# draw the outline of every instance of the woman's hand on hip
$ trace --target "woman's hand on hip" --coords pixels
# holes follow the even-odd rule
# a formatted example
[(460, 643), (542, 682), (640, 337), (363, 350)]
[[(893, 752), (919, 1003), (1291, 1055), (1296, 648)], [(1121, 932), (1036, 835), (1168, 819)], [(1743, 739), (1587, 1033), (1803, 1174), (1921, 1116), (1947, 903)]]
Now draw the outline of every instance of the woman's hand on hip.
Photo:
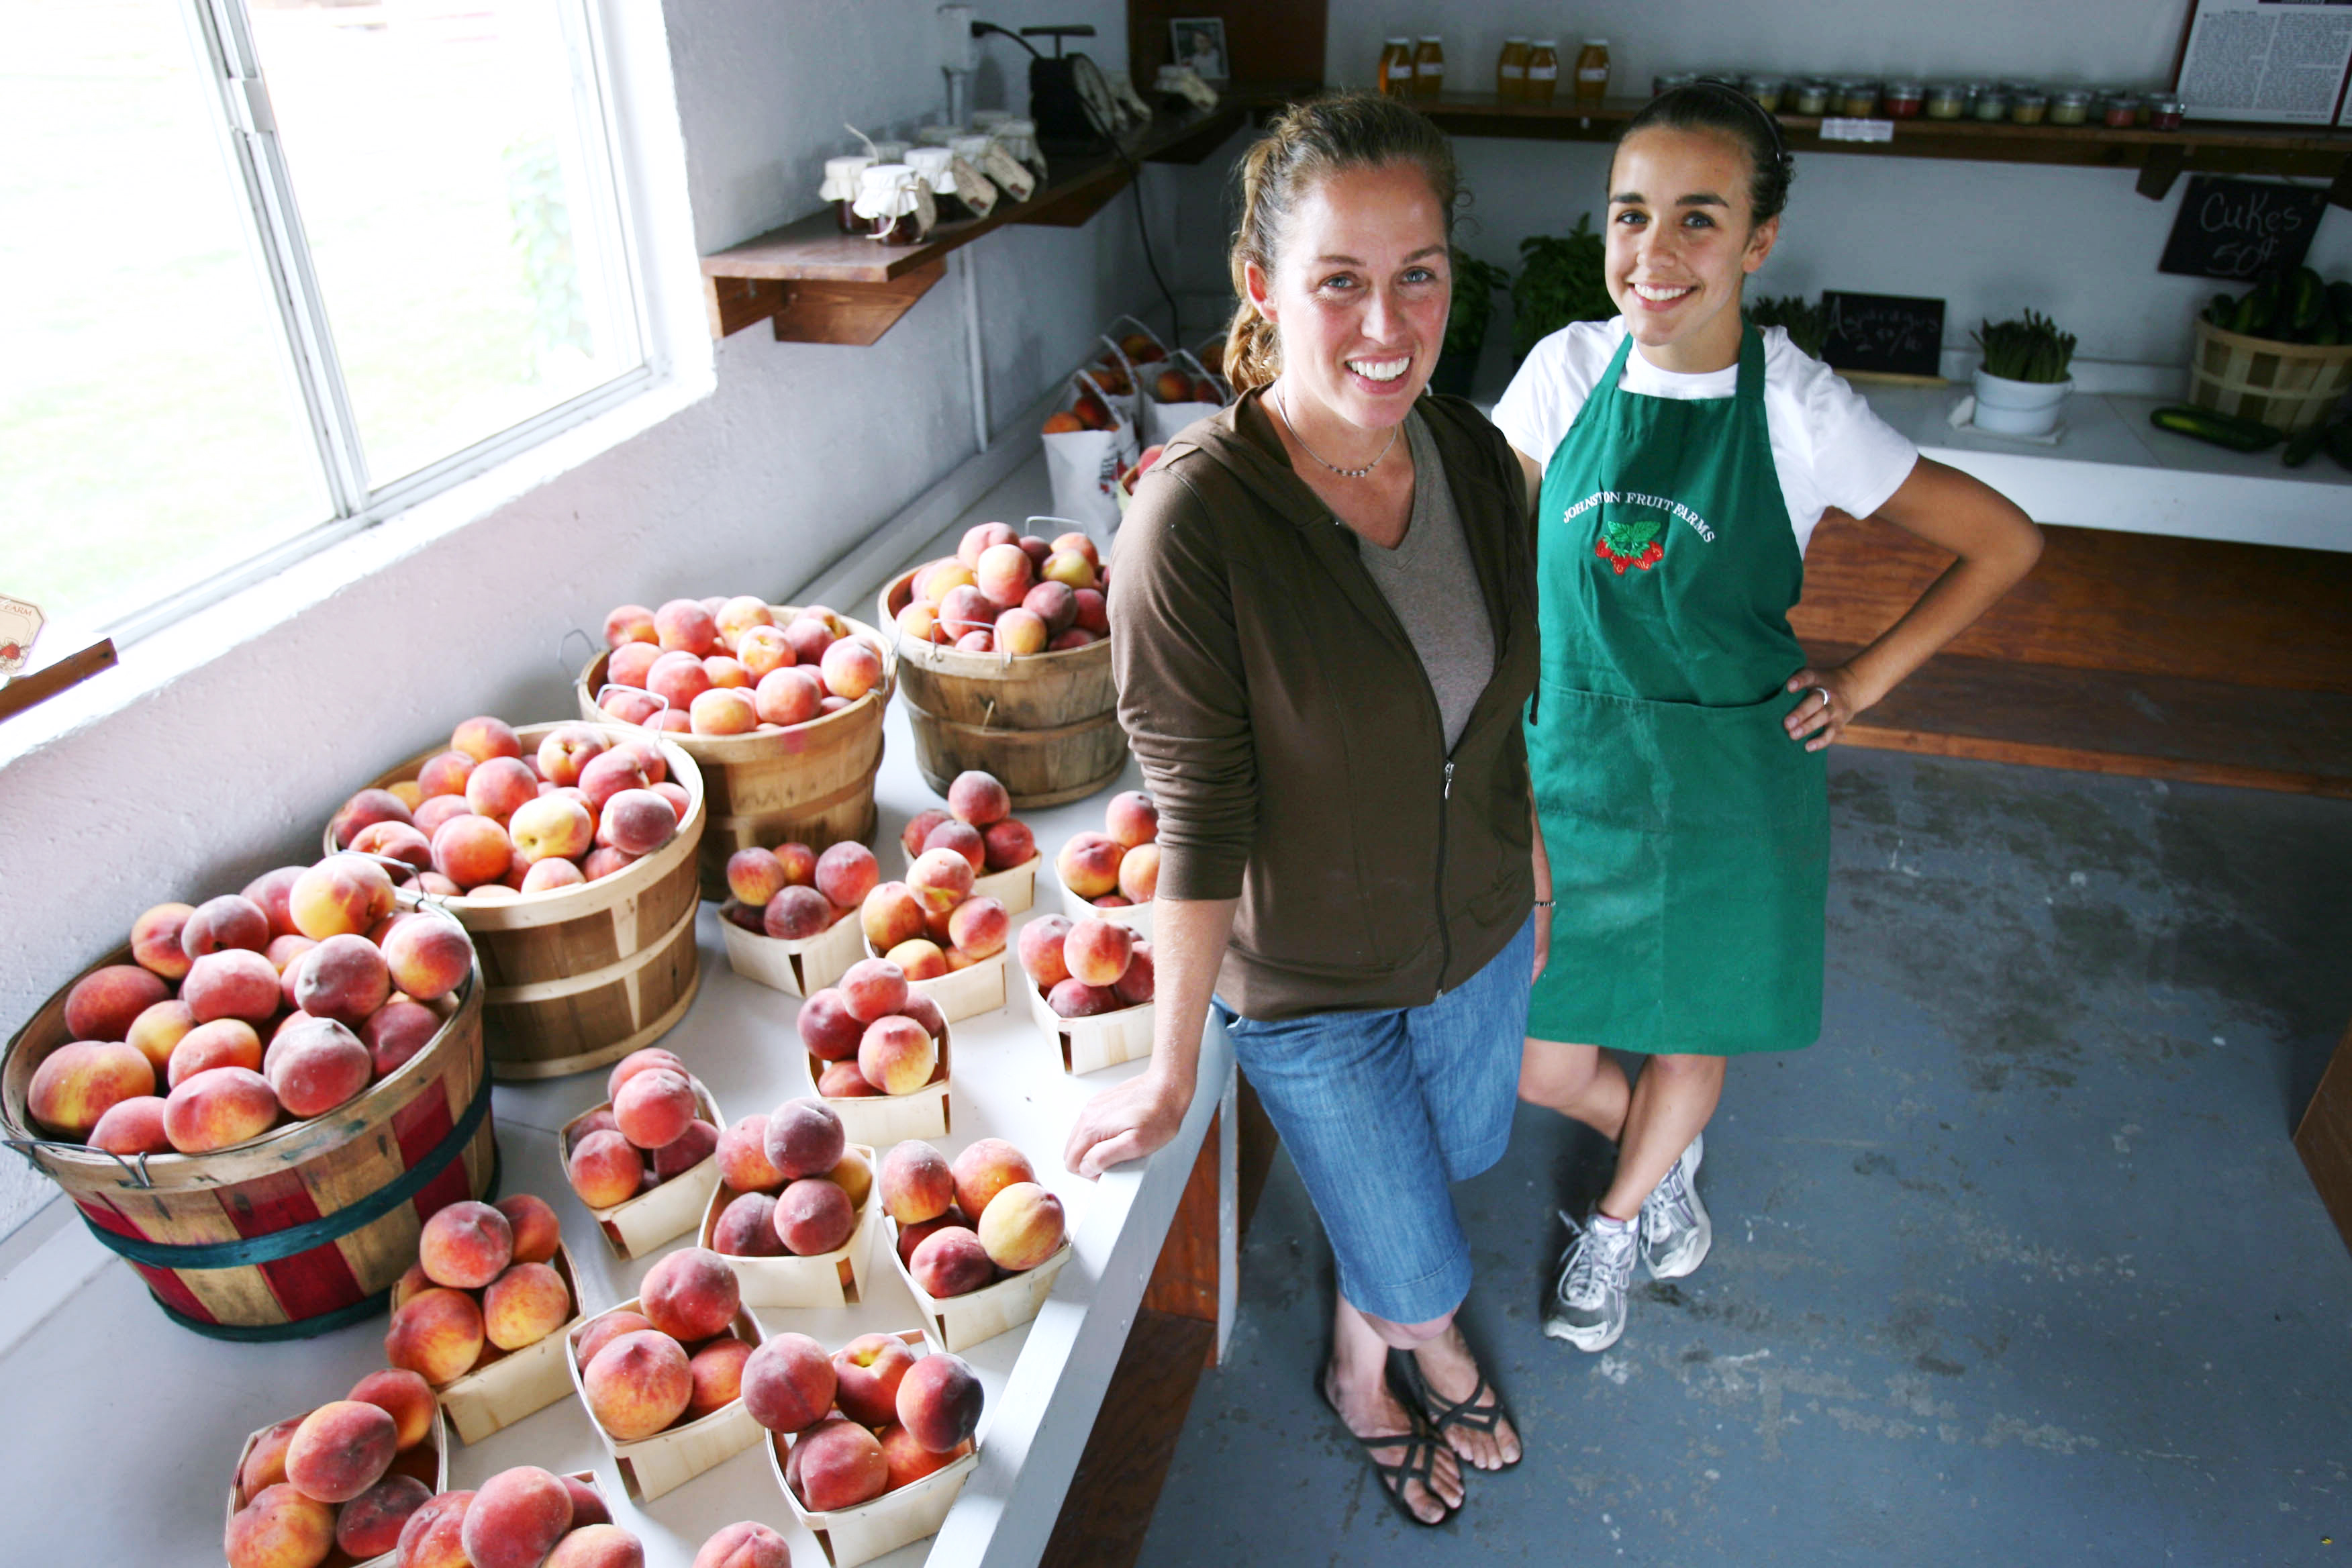
[(1115, 1166), (1147, 1157), (1174, 1139), (1190, 1104), (1191, 1092), (1149, 1070), (1129, 1080), (1097, 1092), (1082, 1106), (1066, 1142), (1065, 1166), (1074, 1173), (1093, 1181)]
[(1783, 728), (1791, 739), (1803, 742), (1807, 752), (1822, 751), (1840, 739), (1847, 724), (1876, 701), (1876, 694), (1866, 692), (1864, 680), (1848, 667), (1843, 665), (1821, 668), (1804, 668), (1790, 678), (1783, 689), (1791, 693), (1802, 692), (1805, 698), (1783, 718)]

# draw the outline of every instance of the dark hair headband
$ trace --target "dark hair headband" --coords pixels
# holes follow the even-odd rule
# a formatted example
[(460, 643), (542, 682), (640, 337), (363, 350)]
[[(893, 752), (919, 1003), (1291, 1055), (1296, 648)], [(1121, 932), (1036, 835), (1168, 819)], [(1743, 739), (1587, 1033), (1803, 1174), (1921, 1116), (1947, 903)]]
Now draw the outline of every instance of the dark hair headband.
[(1775, 159), (1786, 160), (1791, 157), (1784, 129), (1776, 115), (1765, 109), (1757, 100), (1737, 86), (1717, 79), (1701, 78), (1690, 85), (1698, 89), (1710, 90), (1719, 98), (1735, 102), (1754, 115), (1765, 126)]

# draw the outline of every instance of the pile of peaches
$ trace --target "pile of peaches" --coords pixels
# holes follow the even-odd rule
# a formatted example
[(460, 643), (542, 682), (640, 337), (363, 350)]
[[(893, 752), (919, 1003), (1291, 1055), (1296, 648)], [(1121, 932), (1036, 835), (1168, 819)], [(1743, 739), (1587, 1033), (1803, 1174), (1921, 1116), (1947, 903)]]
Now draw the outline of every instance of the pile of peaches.
[(727, 862), (726, 877), (730, 897), (722, 907), (722, 915), (745, 930), (784, 940), (806, 940), (823, 933), (856, 909), (878, 882), (878, 864), (869, 848), (854, 841), (843, 841), (818, 854), (807, 845), (789, 841), (771, 849), (753, 847), (735, 852)]
[(1089, 918), (1073, 921), (1056, 914), (1034, 919), (1024, 927), (1019, 941), (1020, 963), (1054, 1013), (1062, 1017), (1094, 1016), (1152, 1002), (1156, 977), (1150, 943), (1125, 926)]
[(994, 874), (1026, 865), (1037, 855), (1032, 829), (1011, 815), (1010, 791), (992, 774), (981, 770), (968, 770), (952, 780), (947, 793), (947, 809), (929, 808), (914, 816), (902, 832), (901, 843), (910, 863), (929, 849), (953, 848), (971, 861), (976, 875)]
[(810, 1054), (825, 1064), (817, 1076), (817, 1093), (827, 1100), (908, 1094), (931, 1083), (938, 1075), (948, 1022), (936, 1002), (909, 987), (905, 971), (887, 959), (868, 959), (851, 965), (837, 986), (820, 989), (803, 1000), (798, 1012), (799, 1033)]
[(226, 1526), (223, 1547), (229, 1568), (284, 1568), (285, 1564), (316, 1564), (339, 1548), (357, 1562), (394, 1551), (403, 1542), (410, 1520), (431, 1502), (437, 1459), (428, 1442), (436, 1415), (434, 1394), (415, 1373), (394, 1369), (362, 1377), (347, 1396), (273, 1426), (250, 1443), (234, 1484), (236, 1509)]
[(559, 1221), (551, 1205), (534, 1195), (515, 1194), (493, 1205), (467, 1200), (436, 1210), (422, 1227), (418, 1259), (393, 1288), (391, 1320), (383, 1342), (387, 1362), (436, 1387), (446, 1385), (491, 1358), (535, 1344), (572, 1320), (576, 1307), (564, 1279), (552, 1265), (561, 1242)]
[(741, 1391), (747, 1411), (761, 1427), (793, 1438), (784, 1467), (784, 1481), (804, 1510), (821, 1513), (860, 1505), (930, 1474), (961, 1456), (975, 1433), (985, 1400), (980, 1380), (966, 1361), (944, 1352), (919, 1353), (904, 1340), (887, 1334), (863, 1334), (829, 1356), (818, 1342), (803, 1333), (772, 1335), (752, 1355), (744, 1371)]
[(394, 914), (394, 885), (381, 864), (358, 855), (336, 854), (310, 868), (283, 867), (201, 905), (162, 903), (142, 913), (130, 932), (133, 963), (101, 966), (76, 983), (65, 996), (64, 1023), (71, 1039), (44, 1059), (30, 1079), (27, 1110), (43, 1132), (121, 1155), (212, 1152), (257, 1137), (286, 1121), (332, 1112), (415, 1056), (444, 1025), (446, 1009), (431, 1005), (457, 989), (473, 969), (472, 942), (454, 921), (432, 913)]
[(1098, 907), (1114, 908), (1150, 904), (1156, 890), (1160, 852), (1156, 842), (1158, 814), (1155, 803), (1142, 791), (1126, 791), (1113, 796), (1106, 806), (1106, 832), (1079, 832), (1066, 842), (1055, 858), (1057, 874), (1067, 889)]
[(566, 1174), (577, 1196), (592, 1209), (609, 1209), (692, 1170), (715, 1154), (719, 1140), (719, 1128), (700, 1116), (700, 1104), (685, 1062), (667, 1049), (655, 1046), (634, 1052), (618, 1062), (608, 1078), (608, 1101), (574, 1123), (566, 1157)]
[(616, 608), (605, 618), (604, 636), (611, 651), (597, 706), (618, 721), (709, 737), (778, 731), (840, 711), (881, 686), (885, 673), (880, 650), (855, 634), (845, 619), (822, 605), (805, 607), (780, 626), (771, 607), (756, 595), (669, 601), (653, 611), (634, 604)]
[(874, 1178), (864, 1155), (847, 1145), (844, 1126), (834, 1112), (814, 1099), (788, 1100), (771, 1114), (745, 1116), (719, 1136), (718, 1151), (721, 1181), (736, 1194), (714, 1222), (709, 1246), (719, 1254), (743, 1258), (814, 1257), (835, 1251), (849, 1242)]
[(1108, 635), (1107, 569), (1092, 539), (1082, 532), (1067, 532), (1049, 542), (1034, 536), (1020, 536), (1007, 524), (991, 521), (967, 531), (955, 556), (926, 563), (910, 579), (911, 599), (897, 615), (896, 625), (902, 637), (972, 652), (1025, 656), (1087, 647)]
[(898, 1228), (897, 1251), (908, 1274), (922, 1289), (937, 1300), (969, 1294), (1005, 1277), (1039, 1267), (1060, 1250), (1066, 1233), (1061, 1199), (1037, 1183), (1034, 1167), (1022, 1152), (1003, 1139), (977, 1140), (950, 1162), (932, 1145), (918, 1139), (899, 1142), (881, 1156), (877, 1180), (880, 1201)]
[(501, 1471), (484, 1481), (478, 1489), (444, 1492), (418, 1510), (401, 1534), (397, 1568), (495, 1568), (499, 1565), (535, 1564), (541, 1568), (644, 1568), (643, 1544), (630, 1532), (614, 1524), (602, 1497), (584, 1482), (530, 1465)]
[(700, 1247), (688, 1247), (666, 1256), (646, 1271), (635, 1309), (616, 1309), (594, 1318), (579, 1331), (573, 1349), (587, 1408), (601, 1428), (617, 1442), (636, 1442), (713, 1414), (743, 1395), (754, 1347), (733, 1332), (740, 1304), (738, 1277), (717, 1254)]
[(513, 727), (486, 715), (457, 725), (449, 749), (425, 761), (415, 778), (359, 791), (337, 812), (329, 826), (338, 847), (389, 858), (408, 868), (403, 883), (426, 893), (491, 900), (581, 885), (612, 874), (667, 844), (691, 806), (688, 790), (667, 778), (667, 767), (656, 745), (635, 740), (611, 745), (596, 729), (584, 724), (558, 725), (528, 755)]

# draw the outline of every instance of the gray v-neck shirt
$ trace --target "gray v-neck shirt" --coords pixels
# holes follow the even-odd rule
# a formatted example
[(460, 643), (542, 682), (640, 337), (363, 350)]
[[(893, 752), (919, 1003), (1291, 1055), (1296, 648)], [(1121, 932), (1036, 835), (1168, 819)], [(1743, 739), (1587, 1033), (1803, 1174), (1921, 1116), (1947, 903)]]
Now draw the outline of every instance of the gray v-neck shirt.
[(1407, 415), (1404, 432), (1415, 470), (1412, 510), (1405, 537), (1392, 552), (1357, 536), (1360, 557), (1412, 643), (1437, 701), (1449, 754), (1463, 735), (1475, 703), (1493, 676), (1495, 649), (1487, 609), (1436, 444), (1418, 411)]

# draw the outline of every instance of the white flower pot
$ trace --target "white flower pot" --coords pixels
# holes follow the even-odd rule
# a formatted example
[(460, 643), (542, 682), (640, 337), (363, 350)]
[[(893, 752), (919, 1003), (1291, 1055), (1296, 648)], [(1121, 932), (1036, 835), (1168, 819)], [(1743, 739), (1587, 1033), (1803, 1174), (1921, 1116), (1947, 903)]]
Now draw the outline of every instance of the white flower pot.
[(1992, 433), (2028, 436), (2048, 435), (2057, 425), (2060, 408), (2073, 384), (2071, 380), (2056, 383), (2022, 382), (1997, 376), (1979, 369), (1974, 373), (1975, 410), (1972, 421), (1979, 429)]

